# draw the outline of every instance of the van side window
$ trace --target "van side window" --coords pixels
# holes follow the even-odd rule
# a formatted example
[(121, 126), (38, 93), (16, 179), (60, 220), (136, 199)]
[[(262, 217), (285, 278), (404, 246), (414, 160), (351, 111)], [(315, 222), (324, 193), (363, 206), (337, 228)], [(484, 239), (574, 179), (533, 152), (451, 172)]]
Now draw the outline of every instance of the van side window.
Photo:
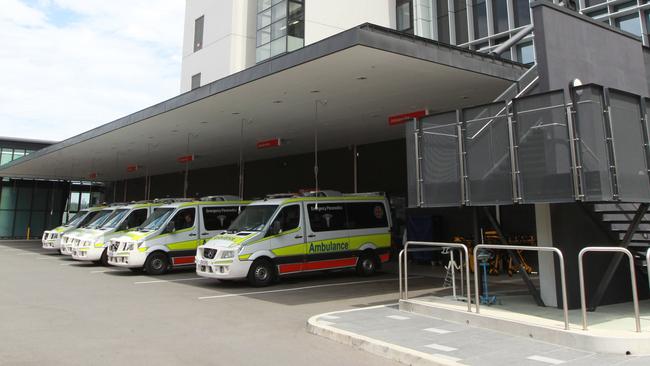
[(187, 208), (185, 209), (179, 210), (176, 214), (172, 219), (176, 230), (181, 230), (193, 227), (195, 219), (195, 208)]
[(348, 219), (348, 227), (351, 229), (356, 229), (379, 228), (388, 226), (387, 216), (384, 204), (380, 202), (357, 202), (346, 204)]
[(239, 215), (239, 207), (235, 206), (236, 207), (203, 207), (202, 210), (203, 216), (204, 226), (206, 230), (224, 230), (228, 228), (233, 220)]
[(345, 208), (343, 203), (330, 203), (326, 204), (308, 204), (307, 207), (311, 230), (315, 232), (341, 230), (346, 230), (346, 215)]
[(283, 208), (282, 209), (272, 222), (271, 227), (278, 233), (285, 232), (299, 227), (300, 221), (300, 205), (291, 205)]
[(133, 228), (138, 227), (147, 219), (147, 209), (139, 209), (132, 212), (131, 212), (125, 222), (126, 222), (126, 227), (129, 229)]

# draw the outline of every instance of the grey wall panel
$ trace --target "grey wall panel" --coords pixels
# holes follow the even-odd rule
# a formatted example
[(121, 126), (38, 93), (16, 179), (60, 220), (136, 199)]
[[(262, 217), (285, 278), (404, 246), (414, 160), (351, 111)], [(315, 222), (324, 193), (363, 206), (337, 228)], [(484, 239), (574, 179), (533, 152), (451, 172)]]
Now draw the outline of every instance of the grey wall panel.
[(519, 184), (521, 197), (524, 203), (559, 202), (570, 202), (575, 200), (573, 189), (572, 171), (566, 113), (564, 102), (564, 92), (555, 92), (535, 95), (514, 100), (514, 106), (516, 125), (516, 139), (519, 168)]
[(613, 199), (613, 191), (610, 170), (610, 161), (607, 149), (604, 111), (607, 109), (604, 103), (603, 87), (588, 85), (576, 89), (574, 95), (575, 99), (576, 117), (574, 121), (578, 140), (577, 148), (582, 167), (583, 192), (585, 201), (609, 201)]
[(505, 102), (501, 102), (482, 106), (465, 109), (462, 112), (464, 123), (464, 137), (466, 153), (466, 174), (468, 178), (468, 197), (470, 205), (484, 205), (507, 204), (513, 204), (511, 159), (510, 152), (507, 107)]
[(610, 90), (609, 97), (610, 102), (612, 134), (614, 148), (617, 180), (620, 200), (626, 202), (650, 202), (650, 183), (648, 176), (645, 152), (641, 114), (640, 98), (634, 95)]
[(567, 87), (571, 80), (578, 78), (584, 83), (596, 83), (608, 87), (617, 88), (648, 97), (649, 87), (641, 41), (628, 34), (590, 18), (554, 5), (549, 2), (540, 2), (531, 4), (535, 29), (535, 48), (539, 74), (541, 91), (548, 91)]
[(408, 189), (407, 193), (408, 207), (416, 207), (419, 203), (417, 199), (417, 185), (418, 185), (416, 169), (416, 160), (417, 158), (415, 149), (416, 139), (415, 133), (416, 131), (416, 126), (415, 122), (410, 122), (405, 125), (406, 156), (407, 176), (407, 185)]
[(425, 206), (435, 207), (440, 206), (456, 206), (461, 205), (460, 172), (459, 151), (457, 129), (457, 116), (455, 111), (426, 117), (421, 120), (422, 138), (421, 144), (422, 156), (421, 170), (422, 178), (422, 196)]

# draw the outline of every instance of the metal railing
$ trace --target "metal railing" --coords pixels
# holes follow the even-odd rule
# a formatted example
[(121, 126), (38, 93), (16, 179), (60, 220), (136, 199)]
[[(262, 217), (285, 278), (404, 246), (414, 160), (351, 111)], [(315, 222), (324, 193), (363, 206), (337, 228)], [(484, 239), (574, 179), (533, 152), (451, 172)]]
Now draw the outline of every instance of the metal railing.
[(646, 252), (646, 270), (648, 277), (649, 289), (650, 287), (650, 248), (648, 248)]
[(461, 249), (465, 257), (465, 277), (467, 289), (467, 311), (471, 313), (471, 293), (469, 269), (469, 252), (466, 245), (459, 243), (427, 242), (413, 241), (407, 241), (404, 245), (404, 249), (399, 254), (398, 262), (399, 260), (399, 290), (400, 300), (408, 300), (408, 263), (407, 259), (408, 247), (411, 245), (415, 245), (446, 248), (456, 248)]
[(474, 254), (473, 264), (475, 269), (474, 272), (474, 285), (476, 314), (480, 313), (480, 304), (478, 284), (479, 284), (478, 275), (478, 270), (477, 254), (479, 249), (493, 249), (516, 250), (546, 252), (552, 252), (558, 255), (559, 262), (560, 266), (561, 284), (562, 298), (565, 328), (567, 331), (569, 328), (569, 321), (567, 297), (565, 268), (564, 257), (562, 253), (558, 248), (552, 247), (539, 247), (523, 246), (509, 245), (487, 244), (479, 244), (474, 247), (473, 256)]
[[(620, 247), (584, 247), (579, 253), (578, 259), (579, 273), (579, 281), (581, 302), (582, 322), (583, 330), (587, 330), (587, 320), (586, 299), (584, 283), (583, 256), (588, 252), (613, 252), (626, 254), (629, 260), (631, 285), (632, 289), (633, 302), (635, 314), (635, 318), (636, 332), (641, 332), (640, 318), (636, 278), (634, 260), (632, 254), (628, 249)], [(650, 270), (649, 272), (649, 280), (650, 278)]]

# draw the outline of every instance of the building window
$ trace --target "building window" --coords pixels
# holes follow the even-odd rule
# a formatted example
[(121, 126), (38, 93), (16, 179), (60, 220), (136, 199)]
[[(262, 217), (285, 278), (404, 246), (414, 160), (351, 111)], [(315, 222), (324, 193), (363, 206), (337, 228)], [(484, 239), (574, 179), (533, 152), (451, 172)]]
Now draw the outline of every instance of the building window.
[(523, 64), (534, 64), (535, 60), (534, 48), (532, 42), (527, 42), (517, 46), (517, 61)]
[(258, 0), (257, 28), (256, 43), (256, 61), (259, 62), (278, 55), (298, 49), (304, 46), (304, 0)]
[(196, 52), (202, 49), (203, 44), (204, 22), (204, 16), (201, 16), (195, 20), (194, 33), (194, 52)]
[(446, 43), (450, 43), (449, 22), (448, 1), (437, 1), (437, 17), (438, 37), (438, 41)]
[(413, 24), (413, 0), (396, 0), (396, 22), (397, 30), (403, 32), (412, 34), (414, 33)]
[(638, 14), (634, 14), (618, 18), (615, 19), (615, 25), (622, 30), (630, 33), (640, 38), (642, 33)]
[(508, 17), (507, 0), (492, 0), (493, 14), (493, 20), (495, 33), (499, 33), (504, 32), (508, 30)]
[(530, 7), (529, 0), (513, 0), (515, 20), (515, 27), (519, 27), (530, 24)]
[(193, 75), (191, 79), (191, 90), (193, 90), (199, 88), (201, 85), (201, 73), (200, 73)]
[(456, 39), (456, 44), (462, 44), (468, 42), (468, 30), (467, 13), (466, 4), (465, 0), (454, 0), (455, 31)]
[(474, 39), (479, 39), (485, 37), (487, 37), (488, 33), (487, 24), (487, 9), (485, 0), (472, 0), (473, 13), (474, 35)]

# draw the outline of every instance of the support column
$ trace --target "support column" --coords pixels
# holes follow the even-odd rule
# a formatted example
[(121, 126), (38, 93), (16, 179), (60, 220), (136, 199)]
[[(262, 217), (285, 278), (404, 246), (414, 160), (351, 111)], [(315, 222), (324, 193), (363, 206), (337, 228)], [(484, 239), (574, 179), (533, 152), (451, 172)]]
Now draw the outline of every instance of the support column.
[[(547, 306), (559, 306), (557, 298), (555, 266), (554, 258), (555, 254), (548, 252), (540, 252), (538, 257), (540, 288), (540, 294), (542, 299)], [(553, 247), (553, 242), (552, 229), (550, 208), (550, 204), (535, 204), (535, 213), (536, 229), (537, 245), (540, 247)]]

